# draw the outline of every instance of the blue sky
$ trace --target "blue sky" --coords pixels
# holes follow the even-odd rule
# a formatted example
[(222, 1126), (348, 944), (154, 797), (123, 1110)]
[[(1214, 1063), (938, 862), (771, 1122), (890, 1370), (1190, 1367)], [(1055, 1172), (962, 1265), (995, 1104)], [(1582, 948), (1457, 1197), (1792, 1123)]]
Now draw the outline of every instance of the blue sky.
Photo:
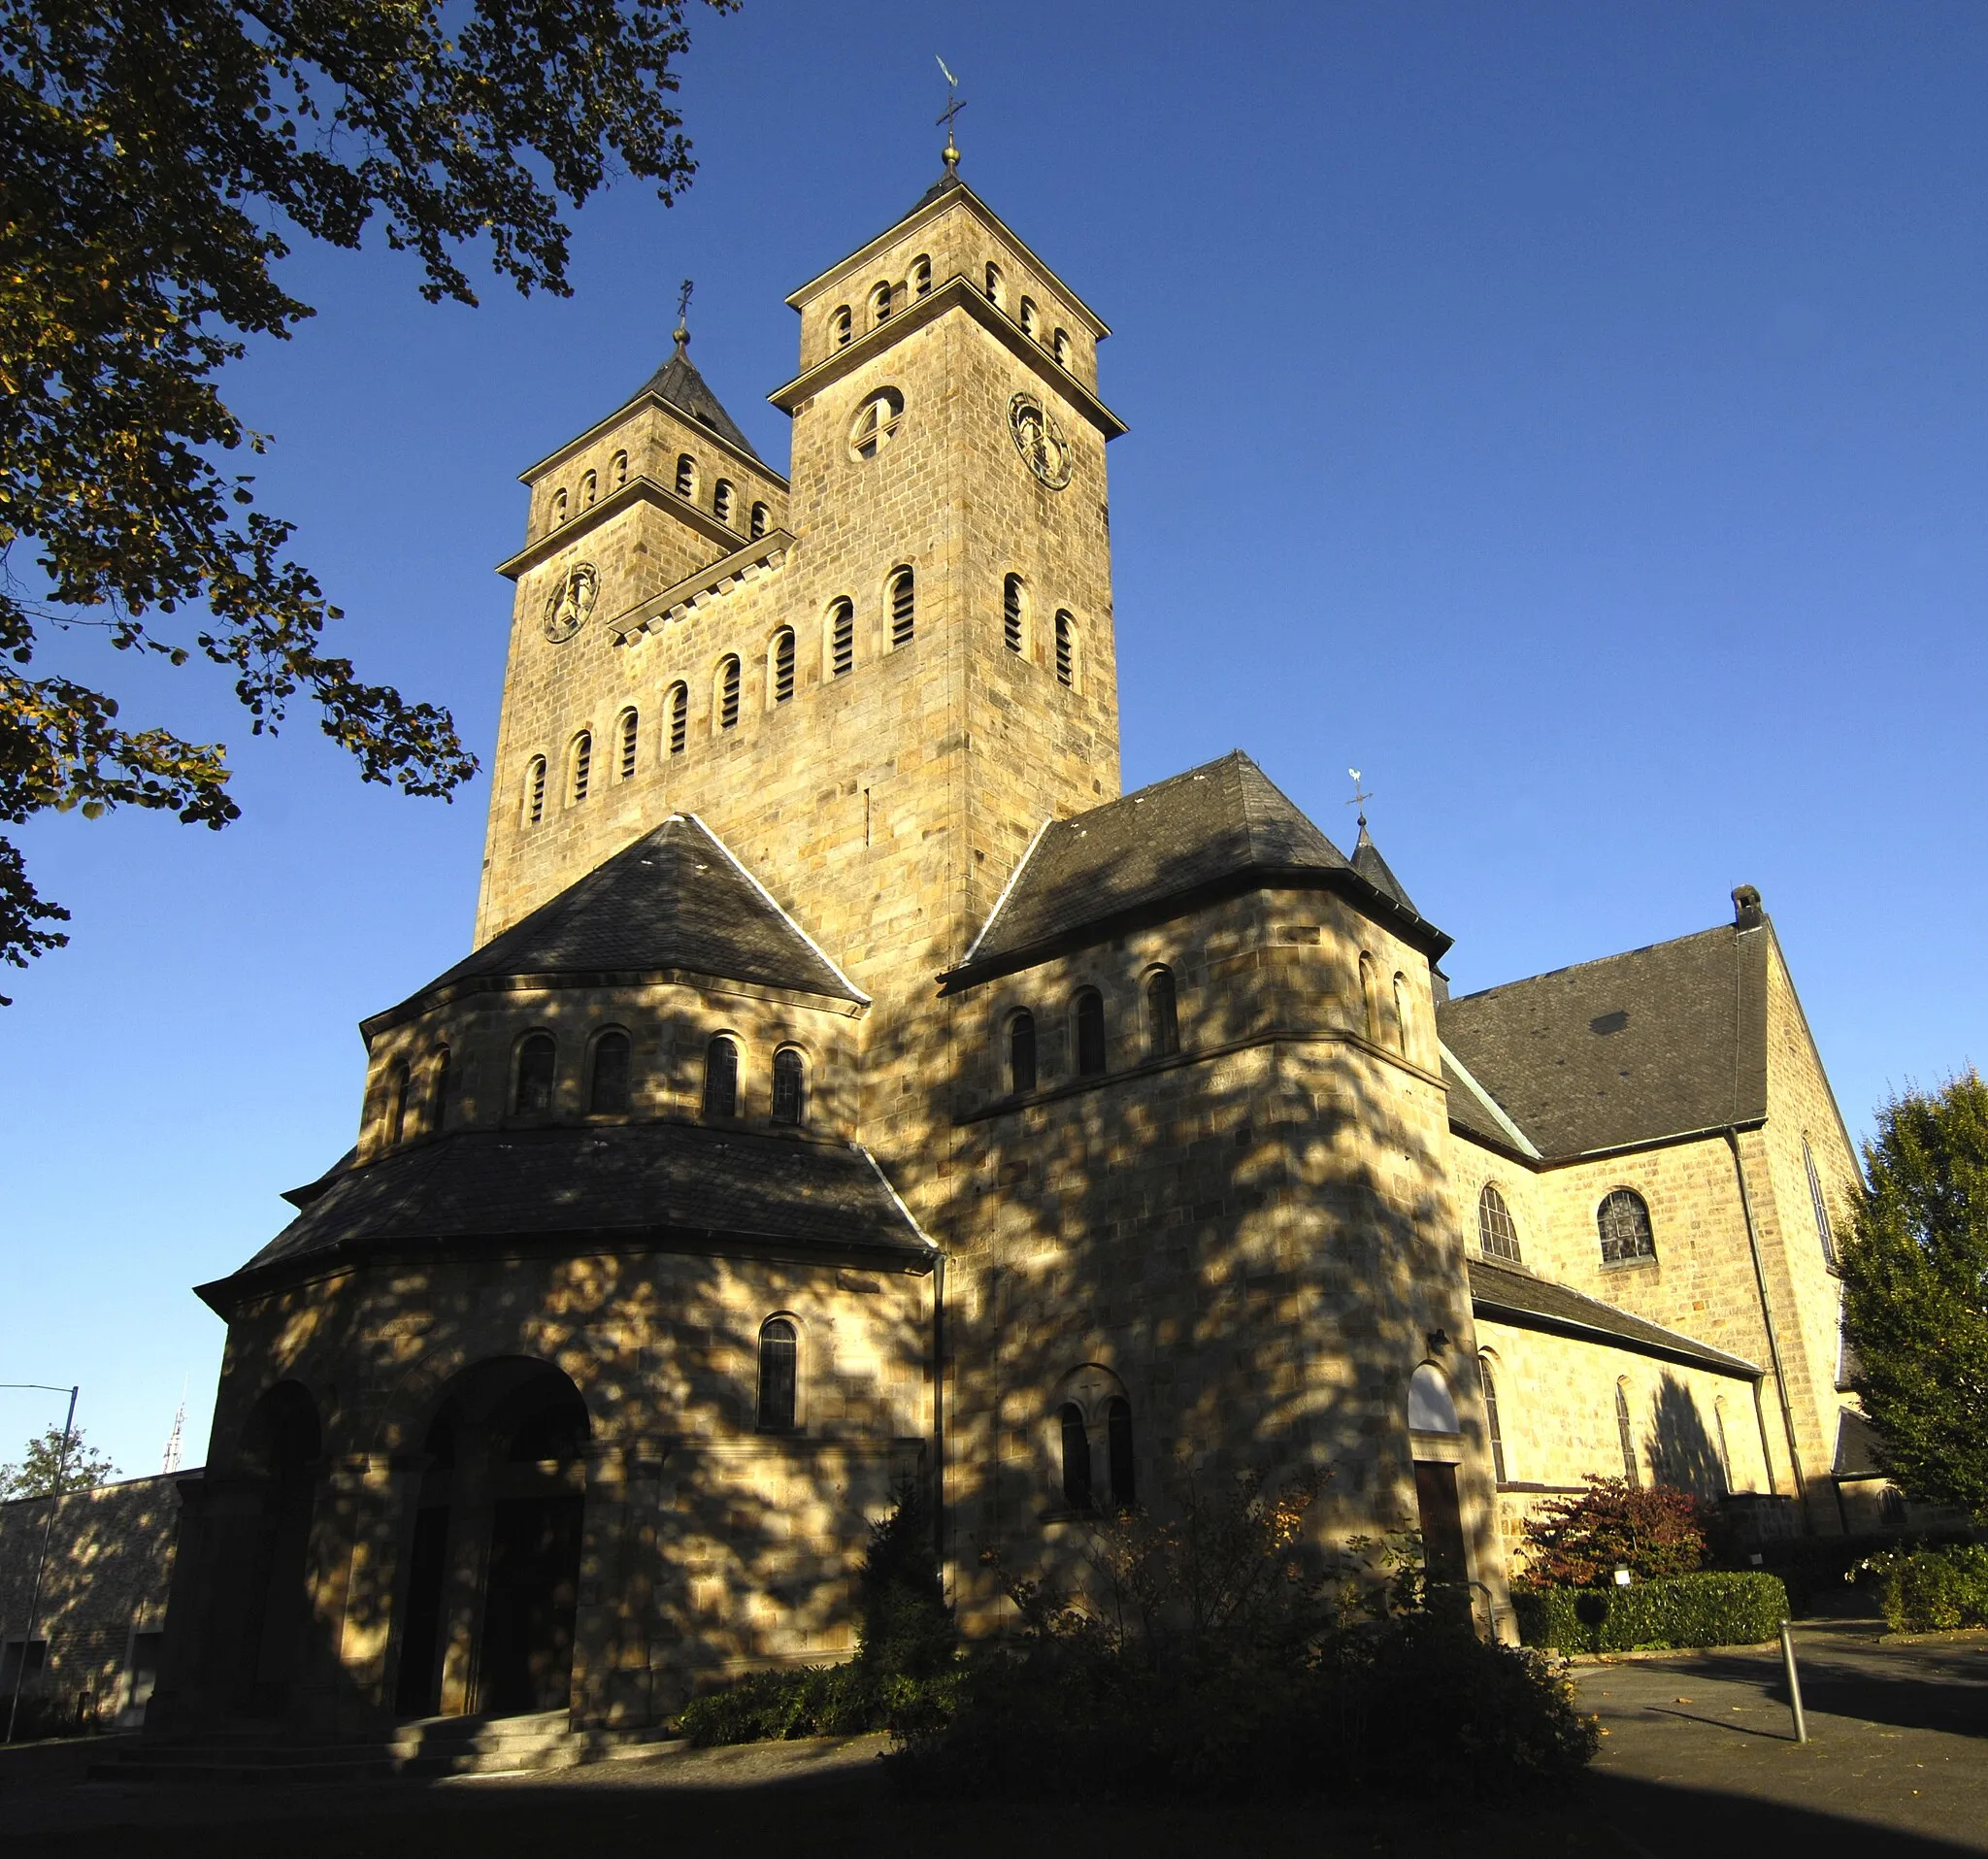
[[(1100, 357), (1105, 396), (1132, 426), (1110, 456), (1127, 785), (1242, 746), (1343, 845), (1348, 765), (1365, 772), (1375, 837), (1423, 910), (1458, 939), (1447, 966), (1461, 991), (1726, 921), (1734, 883), (1762, 888), (1854, 1132), (1892, 1086), (1936, 1079), (1988, 1050), (1975, 925), (1983, 911), (1983, 673), (1988, 12), (1976, 5), (1464, 4), (845, 6), (752, 0), (737, 17), (700, 20), (680, 97), (703, 171), (674, 211), (624, 185), (579, 219), (572, 299), (429, 308), (394, 253), (299, 252), (289, 281), (321, 315), (234, 371), (232, 404), (276, 442), (258, 487), (348, 614), (344, 644), (368, 675), (450, 705), (480, 753), (493, 742), (510, 591), (490, 571), (521, 536), (519, 469), (626, 398), (667, 351), (678, 280), (695, 277), (695, 359), (765, 454), (785, 458), (784, 421), (762, 397), (793, 371), (796, 332), (784, 293), (897, 217), (938, 171), (939, 50), (962, 77), (964, 174), (1117, 329)], [(282, 1224), (280, 1190), (316, 1175), (350, 1143), (363, 1066), (356, 1025), (465, 951), (480, 853), (482, 782), (449, 808), (366, 789), (301, 714), (279, 744), (253, 743), (217, 676), (146, 670), (73, 635), (50, 660), (106, 681), (137, 715), (232, 746), (246, 819), (219, 836), (152, 816), (41, 821), (20, 835), (38, 882), (76, 912), (72, 946), (4, 984), (5, 1378), (83, 1384), (80, 1421), (129, 1474), (152, 1471), (185, 1382), (189, 1464), (201, 1457), (222, 1329), (187, 1288), (239, 1265)], [(0, 1455), (60, 1408), (0, 1395)]]

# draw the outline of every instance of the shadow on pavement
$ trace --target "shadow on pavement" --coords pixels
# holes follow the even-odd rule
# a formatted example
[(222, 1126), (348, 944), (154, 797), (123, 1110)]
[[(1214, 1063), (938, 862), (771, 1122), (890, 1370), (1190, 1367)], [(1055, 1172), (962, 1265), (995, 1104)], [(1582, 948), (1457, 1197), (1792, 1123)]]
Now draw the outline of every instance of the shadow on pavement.
[(1745, 1796), (1660, 1783), (1606, 1772), (1591, 1774), (1585, 1785), (1592, 1816), (1639, 1859), (1771, 1859), (1785, 1852), (1808, 1859), (1973, 1859), (1988, 1847), (1988, 1828), (1972, 1841), (1946, 1839)]

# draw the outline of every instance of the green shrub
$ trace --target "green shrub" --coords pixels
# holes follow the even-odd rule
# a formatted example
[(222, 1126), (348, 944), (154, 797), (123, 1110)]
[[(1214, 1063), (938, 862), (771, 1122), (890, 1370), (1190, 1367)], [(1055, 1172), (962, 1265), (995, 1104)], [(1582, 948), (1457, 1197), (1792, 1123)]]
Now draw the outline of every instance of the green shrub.
[(856, 1659), (842, 1665), (759, 1672), (691, 1701), (679, 1714), (676, 1728), (696, 1746), (914, 1728), (948, 1710), (956, 1688), (957, 1634), (936, 1566), (931, 1514), (919, 1485), (906, 1481), (889, 1515), (874, 1526), (860, 1579), (862, 1612)]
[(1696, 1572), (1705, 1566), (1710, 1517), (1704, 1504), (1687, 1492), (1663, 1486), (1639, 1487), (1622, 1478), (1586, 1475), (1587, 1489), (1577, 1496), (1554, 1499), (1524, 1523), (1527, 1579), (1542, 1586), (1594, 1587), (1610, 1583), (1615, 1569), (1624, 1567), (1645, 1581)]
[(1789, 1610), (1786, 1591), (1778, 1577), (1762, 1572), (1706, 1572), (1634, 1583), (1626, 1588), (1518, 1588), (1512, 1594), (1522, 1639), (1529, 1645), (1587, 1652), (1754, 1643), (1774, 1638)]
[(1932, 1631), (1988, 1625), (1988, 1545), (1965, 1544), (1934, 1548), (1896, 1550), (1870, 1558), (1861, 1566), (1874, 1584), (1880, 1610), (1893, 1631)]

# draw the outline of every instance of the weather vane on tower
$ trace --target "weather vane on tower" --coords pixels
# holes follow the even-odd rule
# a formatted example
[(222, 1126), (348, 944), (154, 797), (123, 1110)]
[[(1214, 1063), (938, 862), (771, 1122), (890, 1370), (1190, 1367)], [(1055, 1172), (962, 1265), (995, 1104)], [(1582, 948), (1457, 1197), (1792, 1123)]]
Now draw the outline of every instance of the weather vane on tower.
[(1348, 773), (1351, 778), (1355, 793), (1345, 804), (1358, 806), (1361, 810), (1357, 817), (1359, 826), (1364, 829), (1368, 824), (1364, 810), (1364, 802), (1374, 797), (1371, 791), (1363, 791), (1360, 785), (1362, 777), (1360, 770), (1348, 768)]
[(680, 283), (677, 326), (674, 332), (674, 339), (679, 352), (687, 349), (689, 334), (687, 326), (687, 309), (693, 293), (693, 281), (686, 278)]
[(957, 80), (940, 55), (934, 54), (947, 85), (947, 107), (936, 120), (947, 129), (947, 142), (942, 155), (949, 171), (956, 171), (960, 152), (955, 145), (954, 130), (954, 118), (966, 105), (964, 100), (956, 97)]

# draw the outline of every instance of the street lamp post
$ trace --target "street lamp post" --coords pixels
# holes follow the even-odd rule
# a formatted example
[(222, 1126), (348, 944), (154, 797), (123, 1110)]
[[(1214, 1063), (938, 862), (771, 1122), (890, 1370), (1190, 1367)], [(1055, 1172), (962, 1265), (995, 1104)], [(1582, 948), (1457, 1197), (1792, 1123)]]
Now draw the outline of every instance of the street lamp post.
[(55, 1475), (38, 1554), (24, 1632), (10, 1700), (4, 1743), (11, 1743), (14, 1739), (18, 1704), (34, 1632), (54, 1517), (62, 1492), (67, 1457), (74, 1431), (74, 1417), (81, 1384), (64, 1389), (52, 1384), (0, 1384), (4, 1388), (27, 1388), (68, 1393), (68, 1409), (56, 1460)]

